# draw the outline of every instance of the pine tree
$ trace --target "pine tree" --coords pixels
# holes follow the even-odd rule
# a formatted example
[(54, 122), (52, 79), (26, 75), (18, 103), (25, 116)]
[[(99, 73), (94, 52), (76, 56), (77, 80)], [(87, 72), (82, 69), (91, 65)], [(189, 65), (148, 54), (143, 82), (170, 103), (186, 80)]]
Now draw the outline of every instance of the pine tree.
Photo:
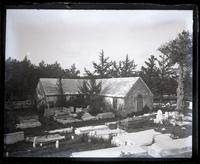
[(117, 63), (115, 60), (114, 62), (111, 63), (113, 63), (111, 69), (110, 68), (110, 73), (111, 77), (120, 77), (121, 75), (121, 71), (122, 67), (121, 69), (122, 65), (122, 63), (120, 60), (118, 64)]
[(141, 70), (140, 75), (142, 78), (146, 83), (149, 88), (150, 88), (154, 95), (158, 95), (158, 89), (157, 85), (159, 81), (159, 78), (158, 69), (156, 65), (157, 57), (156, 59), (154, 55), (151, 55), (149, 59), (148, 57), (148, 61), (145, 61), (146, 67), (144, 66), (141, 67)]
[(88, 78), (92, 77), (90, 78), (96, 77), (95, 74), (95, 72), (92, 72), (88, 70), (85, 68), (84, 69), (86, 77), (90, 77)]
[(89, 81), (84, 81), (82, 86), (79, 87), (79, 92), (84, 95), (86, 96), (86, 104), (89, 104), (90, 106), (91, 111), (90, 112), (91, 114), (95, 114), (95, 115), (99, 113), (100, 111), (101, 113), (101, 106), (102, 108), (104, 104), (103, 103), (103, 98), (100, 96), (99, 95), (101, 91), (101, 86), (102, 86), (101, 82), (97, 83), (95, 78), (90, 78)]
[(57, 84), (58, 90), (58, 94), (59, 94), (56, 104), (58, 107), (64, 107), (65, 103), (65, 98), (63, 88), (62, 79), (60, 76), (59, 78), (56, 84)]
[(132, 77), (136, 75), (136, 71), (135, 70), (137, 66), (134, 61), (135, 60), (130, 60), (128, 56), (128, 55), (127, 53), (126, 58), (123, 62), (122, 60), (122, 65), (120, 69), (121, 69), (121, 74), (120, 72), (121, 75), (119, 76), (124, 77)]
[(110, 67), (112, 66), (112, 62), (107, 61), (109, 60), (109, 57), (105, 57), (104, 55), (104, 51), (103, 50), (100, 52), (99, 59), (100, 63), (97, 63), (93, 62), (94, 72), (94, 73), (98, 73), (96, 74), (101, 78), (106, 78), (110, 76)]
[(75, 78), (79, 77), (80, 71), (78, 70), (77, 69), (74, 63), (70, 68), (65, 70), (65, 71), (68, 75), (70, 78)]
[(163, 54), (159, 56), (158, 63), (159, 82), (158, 86), (159, 90), (157, 91), (159, 91), (160, 99), (162, 99), (162, 96), (165, 94), (171, 94), (175, 93), (175, 87), (177, 86), (173, 84), (176, 83), (176, 80), (174, 79), (175, 75), (175, 70), (174, 70), (170, 61), (169, 57)]

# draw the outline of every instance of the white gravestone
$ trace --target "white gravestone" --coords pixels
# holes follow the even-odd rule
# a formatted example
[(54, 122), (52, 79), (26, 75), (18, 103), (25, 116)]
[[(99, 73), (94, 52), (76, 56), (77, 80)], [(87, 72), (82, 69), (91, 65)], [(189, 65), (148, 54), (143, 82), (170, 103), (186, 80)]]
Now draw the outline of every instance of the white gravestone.
[(59, 147), (59, 140), (57, 140), (56, 143), (56, 149), (60, 148)]
[(163, 114), (161, 110), (159, 110), (157, 111), (156, 120), (155, 118), (154, 123), (158, 123), (156, 124), (161, 123), (162, 125), (163, 121), (162, 123), (163, 119)]
[(33, 142), (33, 148), (37, 147), (36, 146), (36, 141), (37, 137), (34, 137)]
[(169, 113), (167, 112), (165, 112), (164, 117), (165, 120), (168, 120), (169, 116)]

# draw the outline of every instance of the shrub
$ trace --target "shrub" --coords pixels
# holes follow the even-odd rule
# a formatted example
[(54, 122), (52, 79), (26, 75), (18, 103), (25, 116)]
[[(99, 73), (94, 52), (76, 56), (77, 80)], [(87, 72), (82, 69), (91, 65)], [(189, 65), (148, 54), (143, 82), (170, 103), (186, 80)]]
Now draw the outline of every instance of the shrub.
[(81, 138), (81, 142), (88, 142), (88, 135), (86, 134), (82, 134)]
[(81, 119), (82, 115), (83, 117), (84, 111), (82, 111), (77, 113), (77, 117), (75, 118), (80, 119)]
[(146, 105), (145, 105), (142, 111), (143, 114), (148, 113), (150, 112), (150, 108)]
[(90, 114), (92, 115), (96, 115), (102, 112), (103, 110), (103, 106), (104, 100), (103, 102), (103, 97), (95, 95), (93, 95), (90, 99), (90, 108), (91, 106)]

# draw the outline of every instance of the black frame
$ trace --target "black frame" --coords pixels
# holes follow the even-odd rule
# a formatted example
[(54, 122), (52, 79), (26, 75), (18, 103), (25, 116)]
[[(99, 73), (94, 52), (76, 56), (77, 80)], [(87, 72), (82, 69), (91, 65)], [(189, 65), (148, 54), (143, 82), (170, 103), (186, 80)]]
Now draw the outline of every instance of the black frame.
[[(78, 9), (76, 10), (83, 9), (87, 10), (94, 9), (106, 9), (111, 10), (115, 9), (130, 10), (130, 9), (137, 10), (141, 10), (139, 9), (146, 10), (177, 10), (193, 10), (193, 109), (199, 109), (198, 108), (198, 67), (199, 69), (198, 62), (198, 9), (197, 5), (193, 4), (179, 4), (181, 3), (170, 5), (163, 5), (148, 3), (150, 4), (128, 3), (69, 3), (63, 3), (65, 2), (57, 3), (34, 3), (36, 4), (29, 3), (13, 4), (8, 2), (3, 6), (1, 14), (1, 23), (2, 21), (1, 28), (1, 57), (2, 57), (1, 62), (1, 75), (0, 73), (1, 79), (1, 90), (3, 102), (4, 102), (4, 86), (5, 70), (4, 72), (5, 66), (5, 53), (6, 19), (6, 10), (9, 9), (56, 9), (63, 10)], [(71, 158), (69, 159), (67, 158), (51, 159), (47, 161), (54, 163), (57, 162), (84, 162), (88, 161), (93, 162), (105, 161), (110, 162), (145, 162), (143, 163), (150, 162), (181, 162), (192, 162), (198, 161), (198, 119), (198, 110), (193, 110), (193, 133), (192, 137), (193, 139), (192, 158), (187, 159), (179, 158), (151, 158), (121, 159), (119, 158), (115, 159), (82, 159)], [(8, 158), (2, 157), (2, 162), (20, 162), (18, 163), (25, 162), (29, 163), (31, 162), (46, 161), (46, 158)], [(1, 110), (1, 116), (4, 116), (4, 110)], [(1, 109), (4, 109), (4, 103), (1, 103), (2, 107)], [(3, 118), (0, 120), (2, 121), (1, 125), (3, 125)], [(3, 138), (2, 141), (3, 143)], [(3, 151), (3, 146), (2, 149)], [(3, 157), (3, 152), (2, 155)]]

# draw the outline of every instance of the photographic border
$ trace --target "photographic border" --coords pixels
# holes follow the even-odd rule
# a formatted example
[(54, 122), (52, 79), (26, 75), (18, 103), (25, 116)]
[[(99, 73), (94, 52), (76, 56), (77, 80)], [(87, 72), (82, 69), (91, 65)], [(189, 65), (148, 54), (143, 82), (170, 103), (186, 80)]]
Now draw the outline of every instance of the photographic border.
[[(194, 162), (199, 158), (198, 149), (198, 109), (198, 67), (199, 69), (198, 62), (198, 37), (199, 33), (198, 20), (198, 9), (197, 5), (193, 4), (175, 4), (165, 5), (149, 3), (140, 3), (142, 4), (136, 3), (81, 3), (63, 2), (58, 3), (35, 3), (7, 4), (3, 5), (3, 8), (1, 16), (1, 36), (2, 34), (1, 41), (1, 75), (0, 73), (1, 79), (1, 89), (2, 97), (1, 109), (4, 109), (4, 95), (5, 63), (5, 49), (6, 27), (6, 9), (47, 9), (56, 10), (54, 9), (62, 10), (81, 9), (88, 10), (92, 9), (101, 10), (145, 10), (193, 10), (193, 110), (193, 120), (192, 125), (193, 129), (192, 142), (193, 146), (192, 147), (192, 158), (132, 158), (94, 158), (58, 158), (54, 159), (50, 158), (40, 158), (36, 157), (32, 158), (31, 157), (27, 158), (19, 158), (11, 157), (7, 158), (3, 157), (3, 152), (2, 155), (2, 161), (14, 163), (13, 162), (30, 162), (30, 161), (34, 163), (39, 161), (43, 161), (47, 159), (50, 162), (54, 163), (58, 161), (59, 163), (62, 162), (97, 162), (101, 161), (114, 162), (150, 162), (182, 162), (180, 161), (189, 162)], [(1, 110), (1, 117), (2, 125), (4, 125), (4, 110)], [(2, 141), (3, 143), (3, 136)]]

